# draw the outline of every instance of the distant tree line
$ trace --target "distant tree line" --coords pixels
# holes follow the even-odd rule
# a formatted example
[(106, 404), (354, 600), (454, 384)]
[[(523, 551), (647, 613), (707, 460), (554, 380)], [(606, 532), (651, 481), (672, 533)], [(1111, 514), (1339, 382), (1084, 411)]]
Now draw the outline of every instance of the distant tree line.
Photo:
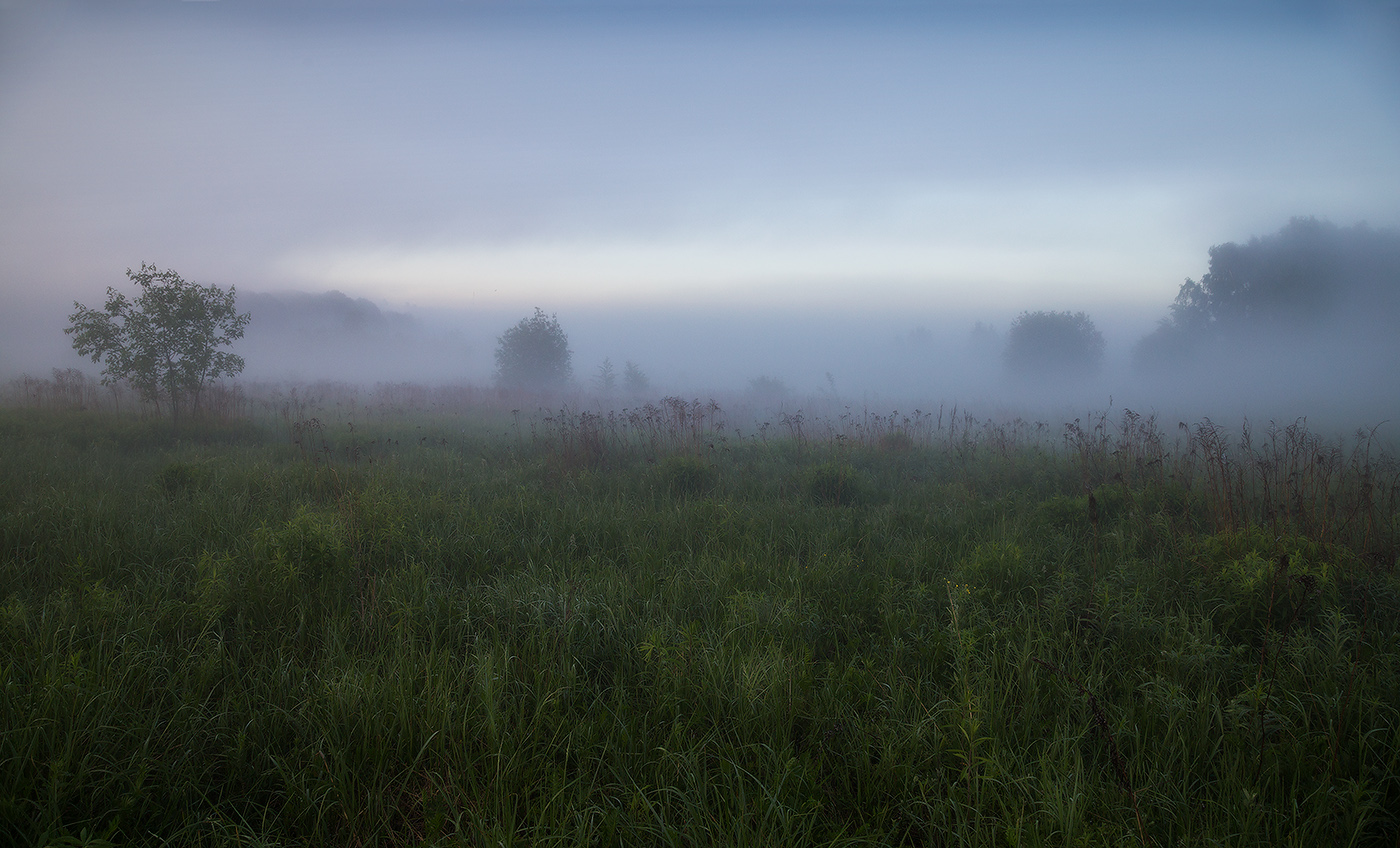
[[(1165, 319), (1133, 348), (1134, 365), (1141, 371), (1190, 372), (1190, 367), (1243, 351), (1321, 350), (1320, 345), (1348, 344), (1400, 355), (1400, 231), (1357, 225), (1345, 228), (1310, 217), (1298, 217), (1273, 234), (1211, 246), (1207, 273), (1182, 283)], [(144, 264), (126, 275), (141, 292), (133, 300), (111, 288), (102, 309), (76, 303), (67, 331), (78, 353), (104, 363), (103, 383), (133, 385), (147, 402), (166, 406), (177, 420), (185, 409), (197, 412), (203, 391), (220, 377), (238, 375), (244, 366), (242, 358), (219, 349), (242, 337), (250, 316), (235, 309), (235, 290), (187, 283), (178, 273)], [(1106, 341), (1086, 312), (1024, 311), (1012, 322), (1000, 351), (1003, 367), (1017, 379), (1041, 382), (1092, 376), (1102, 368)], [(496, 339), (494, 382), (501, 388), (556, 392), (573, 384), (572, 349), (558, 318), (538, 308)], [(628, 360), (621, 372), (606, 357), (591, 378), (592, 388), (605, 397), (622, 390), (634, 397), (650, 390), (650, 380), (637, 364)], [(333, 292), (326, 296), (346, 315), (380, 317), (373, 305)], [(780, 380), (764, 376), (751, 381), (748, 395), (773, 400), (788, 391)], [(973, 333), (976, 349), (990, 353), (999, 340), (991, 328), (978, 324)]]
[(1139, 342), (1134, 351), (1135, 365), (1144, 370), (1177, 368), (1220, 342), (1248, 340), (1256, 344), (1310, 344), (1342, 327), (1378, 338), (1393, 336), (1394, 323), (1400, 316), (1400, 232), (1359, 225), (1344, 228), (1308, 216), (1293, 219), (1275, 234), (1216, 245), (1209, 249), (1209, 270), (1198, 280), (1186, 279), (1158, 328)]
[[(1376, 349), (1400, 350), (1400, 230), (1374, 229), (1364, 224), (1344, 228), (1312, 217), (1296, 217), (1274, 234), (1210, 247), (1208, 271), (1198, 280), (1187, 278), (1157, 328), (1134, 347), (1133, 360), (1138, 371), (1182, 372), (1246, 349), (1255, 354), (1307, 350), (1362, 340)], [(1043, 381), (1092, 375), (1100, 369), (1106, 351), (1103, 336), (1084, 312), (1023, 311), (1009, 328), (1002, 351), (1003, 364), (1013, 378)], [(995, 334), (980, 324), (974, 331), (974, 343), (981, 350)]]

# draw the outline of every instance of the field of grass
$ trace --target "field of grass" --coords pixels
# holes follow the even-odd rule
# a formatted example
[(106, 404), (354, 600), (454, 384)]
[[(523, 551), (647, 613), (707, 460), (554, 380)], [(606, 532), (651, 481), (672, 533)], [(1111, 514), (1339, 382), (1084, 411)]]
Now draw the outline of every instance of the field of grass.
[(1367, 434), (1332, 442), (1297, 426), (1228, 430), (1207, 421), (1169, 428), (1130, 413), (1054, 426), (927, 414), (782, 416), (765, 426), (735, 428), (716, 405), (671, 400), (624, 412), (327, 411), (185, 427), (105, 413), (0, 409), (0, 843), (19, 845), (1400, 845), (1400, 468)]

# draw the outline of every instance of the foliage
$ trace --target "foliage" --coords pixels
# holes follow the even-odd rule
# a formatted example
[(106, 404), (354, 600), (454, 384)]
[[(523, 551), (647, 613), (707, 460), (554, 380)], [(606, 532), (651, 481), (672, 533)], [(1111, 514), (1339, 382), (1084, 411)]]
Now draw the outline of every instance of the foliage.
[(684, 454), (676, 454), (665, 458), (658, 466), (661, 478), (668, 491), (676, 495), (688, 495), (703, 494), (711, 490), (716, 484), (717, 474), (713, 465), (695, 456)]
[(563, 388), (572, 378), (571, 352), (568, 339), (556, 316), (547, 316), (538, 306), (532, 317), (526, 318), (507, 330), (499, 337), (495, 354), (496, 368), (494, 377), (498, 387), (539, 390)]
[[(279, 418), (232, 442), (168, 437), (125, 442), (123, 417), (0, 409), (0, 844), (531, 845), (1393, 845), (1400, 822), (1400, 609), (1394, 464), (1366, 463), (1312, 488), (1281, 467), (1290, 488), (1246, 486), (1261, 458), (1227, 439), (1150, 457), (1140, 428), (1081, 428), (1082, 445), (977, 427), (900, 425), (911, 444), (884, 450), (885, 425), (825, 447), (798, 440), (645, 438), (648, 426), (690, 428), (694, 422), (606, 424), (608, 463), (559, 468), (561, 428), (597, 418), (516, 431), (455, 415), (357, 409), (354, 429), (324, 406), (326, 452), (304, 459)], [(1221, 484), (1205, 467), (1235, 461)], [(860, 483), (839, 509), (841, 480)]]
[(1280, 321), (1294, 324), (1315, 321), (1335, 305), (1342, 282), (1338, 277), (1342, 267), (1342, 233), (1336, 226), (1310, 218), (1294, 218), (1275, 235), (1253, 238), (1245, 245), (1231, 242), (1210, 247), (1209, 271), (1197, 282), (1187, 279), (1172, 305), (1172, 323), (1191, 333), (1213, 324), (1232, 326), (1268, 321)]
[(1014, 375), (1029, 378), (1046, 378), (1089, 375), (1097, 372), (1102, 363), (1105, 346), (1103, 337), (1086, 313), (1036, 311), (1023, 313), (1017, 317), (1008, 330), (1004, 361)]
[(150, 402), (169, 401), (173, 419), (177, 420), (185, 398), (193, 400), (196, 411), (202, 390), (212, 381), (242, 372), (243, 358), (217, 349), (242, 337), (250, 315), (236, 313), (234, 286), (225, 291), (214, 285), (202, 286), (184, 280), (177, 272), (142, 263), (140, 271), (126, 270), (127, 277), (142, 290), (133, 301), (109, 286), (105, 308), (99, 311), (76, 302), (66, 333), (73, 336), (73, 348), (96, 363), (105, 359), (104, 384), (128, 381)]
[(638, 396), (650, 390), (650, 382), (648, 377), (642, 369), (634, 362), (629, 360), (625, 364), (623, 376), (623, 388), (629, 395)]
[(861, 498), (861, 489), (859, 473), (849, 464), (836, 461), (830, 461), (811, 468), (807, 473), (805, 483), (808, 492), (814, 501), (825, 504), (841, 506), (849, 506), (854, 504)]
[(1368, 228), (1363, 223), (1346, 229), (1311, 217), (1295, 217), (1275, 234), (1251, 237), (1247, 243), (1227, 242), (1209, 248), (1209, 270), (1198, 281), (1189, 278), (1182, 284), (1165, 320), (1135, 348), (1134, 357), (1140, 367), (1179, 362), (1208, 342), (1246, 332), (1275, 333), (1280, 343), (1297, 344), (1298, 336), (1338, 322), (1346, 322), (1349, 332), (1391, 327), (1400, 316), (1400, 290), (1394, 282), (1400, 273), (1400, 231)]
[(604, 395), (610, 395), (615, 391), (617, 384), (617, 375), (610, 358), (605, 358), (598, 368), (593, 381), (595, 390)]
[(1191, 331), (1176, 323), (1170, 318), (1160, 319), (1153, 331), (1133, 345), (1132, 358), (1134, 368), (1142, 372), (1163, 371), (1191, 363), (1201, 353), (1199, 349), (1204, 337), (1199, 330)]

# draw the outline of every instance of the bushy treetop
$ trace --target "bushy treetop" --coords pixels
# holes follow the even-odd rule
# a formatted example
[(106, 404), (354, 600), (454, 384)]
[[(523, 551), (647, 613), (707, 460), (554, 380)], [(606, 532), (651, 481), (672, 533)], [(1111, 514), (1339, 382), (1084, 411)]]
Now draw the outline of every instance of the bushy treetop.
[(572, 378), (571, 355), (568, 339), (556, 316), (547, 315), (537, 306), (533, 316), (522, 320), (499, 336), (495, 354), (496, 368), (494, 379), (499, 387), (539, 390), (563, 388)]
[(1228, 242), (1210, 247), (1208, 271), (1198, 280), (1187, 278), (1158, 329), (1139, 343), (1134, 354), (1139, 366), (1168, 365), (1181, 360), (1206, 343), (1236, 336), (1281, 331), (1291, 344), (1331, 328), (1346, 327), (1349, 333), (1391, 325), (1400, 315), (1400, 232), (1358, 225), (1345, 228), (1310, 217), (1296, 217), (1274, 234), (1250, 238), (1247, 243)]
[(99, 311), (76, 302), (66, 333), (72, 336), (74, 349), (96, 362), (105, 360), (103, 382), (109, 384), (125, 380), (131, 382), (145, 400), (158, 404), (167, 399), (176, 419), (186, 398), (197, 404), (201, 390), (218, 377), (236, 375), (244, 369), (244, 358), (218, 349), (242, 337), (250, 315), (236, 312), (234, 287), (224, 290), (214, 285), (201, 286), (183, 279), (177, 272), (143, 263), (139, 271), (126, 270), (126, 275), (142, 292), (132, 300), (109, 286), (105, 307)]
[(1008, 331), (1004, 359), (1007, 366), (1014, 374), (1024, 377), (1043, 378), (1090, 375), (1099, 370), (1104, 354), (1106, 341), (1085, 312), (1025, 311), (1015, 319)]

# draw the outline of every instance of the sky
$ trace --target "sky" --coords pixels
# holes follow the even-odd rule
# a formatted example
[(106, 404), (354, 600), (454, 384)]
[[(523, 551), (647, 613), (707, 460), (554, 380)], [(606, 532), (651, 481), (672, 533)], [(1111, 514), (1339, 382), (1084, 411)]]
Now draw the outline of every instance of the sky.
[(469, 328), (477, 375), (489, 366), (491, 326), (536, 306), (576, 319), (575, 346), (597, 354), (639, 309), (679, 328), (687, 315), (857, 317), (904, 331), (952, 316), (1004, 323), (1022, 309), (1083, 309), (1137, 332), (1162, 315), (1183, 279), (1204, 273), (1209, 246), (1274, 231), (1296, 214), (1389, 227), (1400, 225), (1400, 18), (1395, 3), (1143, 3), (651, 2), (31, 2), (0, 0), (0, 305), (0, 372), (40, 368), (68, 344), (60, 331), (74, 299), (94, 303), (143, 261), (177, 269), (187, 278), (258, 292), (336, 292)]

